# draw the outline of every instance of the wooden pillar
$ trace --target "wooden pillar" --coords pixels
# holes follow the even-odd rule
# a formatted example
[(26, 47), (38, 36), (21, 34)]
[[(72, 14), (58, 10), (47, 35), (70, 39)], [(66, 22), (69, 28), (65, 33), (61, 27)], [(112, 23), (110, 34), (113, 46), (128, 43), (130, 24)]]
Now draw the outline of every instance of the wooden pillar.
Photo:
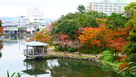
[(44, 45), (43, 47), (43, 56), (44, 54)]
[(26, 53), (24, 54), (28, 54), (29, 53), (28, 49), (28, 45), (26, 45)]
[(33, 53), (34, 56), (34, 46), (32, 51)]

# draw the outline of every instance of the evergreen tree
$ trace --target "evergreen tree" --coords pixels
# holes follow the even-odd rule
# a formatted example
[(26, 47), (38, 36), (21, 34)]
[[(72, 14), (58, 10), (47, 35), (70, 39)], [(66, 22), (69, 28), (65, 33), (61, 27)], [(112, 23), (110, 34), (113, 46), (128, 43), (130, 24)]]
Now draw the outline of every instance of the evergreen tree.
[(79, 5), (77, 9), (80, 11), (78, 12), (84, 13), (86, 11), (86, 7), (85, 9), (84, 5), (80, 4), (82, 5)]
[(136, 21), (135, 23), (136, 15), (136, 11), (134, 11), (134, 15), (133, 18), (128, 21), (127, 26), (130, 25), (128, 26), (133, 26), (133, 29), (130, 31), (129, 36), (127, 39), (129, 40), (129, 43), (124, 47), (123, 52), (130, 53), (136, 53)]

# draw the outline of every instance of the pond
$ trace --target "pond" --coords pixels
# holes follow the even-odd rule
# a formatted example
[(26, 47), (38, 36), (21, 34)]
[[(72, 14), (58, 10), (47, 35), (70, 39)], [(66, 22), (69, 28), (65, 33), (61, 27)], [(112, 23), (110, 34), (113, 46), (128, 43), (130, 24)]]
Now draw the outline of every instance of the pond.
[(11, 75), (14, 72), (19, 72), (23, 75), (20, 77), (118, 77), (117, 74), (111, 71), (103, 71), (103, 70), (99, 64), (95, 62), (89, 61), (74, 60), (68, 59), (53, 59), (37, 60), (33, 60), (31, 61), (25, 60), (25, 56), (23, 54), (23, 50), (25, 47), (25, 45), (23, 45), (24, 41), (22, 40), (18, 40), (17, 42), (13, 43), (14, 42), (7, 43), (3, 43), (3, 46), (1, 47), (0, 48), (2, 48), (0, 52), (0, 77), (6, 77), (7, 69)]

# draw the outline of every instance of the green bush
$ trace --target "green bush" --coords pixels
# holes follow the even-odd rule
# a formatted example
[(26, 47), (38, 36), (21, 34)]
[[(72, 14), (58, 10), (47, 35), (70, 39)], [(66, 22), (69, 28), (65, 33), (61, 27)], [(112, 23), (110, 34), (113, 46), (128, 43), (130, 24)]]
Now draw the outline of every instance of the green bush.
[(132, 62), (136, 62), (136, 54), (133, 54), (127, 58), (127, 61)]
[(115, 59), (113, 54), (108, 54), (104, 56), (103, 59), (105, 61), (113, 62)]
[(102, 60), (105, 61), (113, 62), (115, 59), (115, 57), (112, 51), (108, 50), (105, 50), (102, 54)]
[(76, 47), (72, 47), (68, 46), (57, 45), (56, 47), (55, 45), (56, 50), (60, 51), (64, 51), (65, 49), (65, 51), (74, 52), (78, 50)]
[(75, 47), (71, 47), (67, 50), (70, 52), (76, 52), (78, 49)]
[(105, 50), (102, 54), (102, 55), (113, 54), (113, 51), (107, 50)]
[(60, 45), (56, 45), (58, 46), (55, 46), (55, 49), (59, 51), (64, 51), (64, 47)]
[(83, 53), (86, 53), (97, 54), (101, 52), (101, 49), (97, 48), (94, 49), (90, 48), (84, 47), (79, 50)]

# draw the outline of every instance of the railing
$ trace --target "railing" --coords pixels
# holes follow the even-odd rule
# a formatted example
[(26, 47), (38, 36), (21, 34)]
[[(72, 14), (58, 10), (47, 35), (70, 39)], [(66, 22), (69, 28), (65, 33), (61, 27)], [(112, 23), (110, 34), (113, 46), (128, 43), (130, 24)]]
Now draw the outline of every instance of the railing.
[(44, 51), (40, 50), (42, 51), (37, 51), (33, 49), (24, 49), (24, 55), (47, 55), (47, 51)]
[(34, 50), (32, 49), (24, 49), (24, 55), (35, 55), (33, 54)]

